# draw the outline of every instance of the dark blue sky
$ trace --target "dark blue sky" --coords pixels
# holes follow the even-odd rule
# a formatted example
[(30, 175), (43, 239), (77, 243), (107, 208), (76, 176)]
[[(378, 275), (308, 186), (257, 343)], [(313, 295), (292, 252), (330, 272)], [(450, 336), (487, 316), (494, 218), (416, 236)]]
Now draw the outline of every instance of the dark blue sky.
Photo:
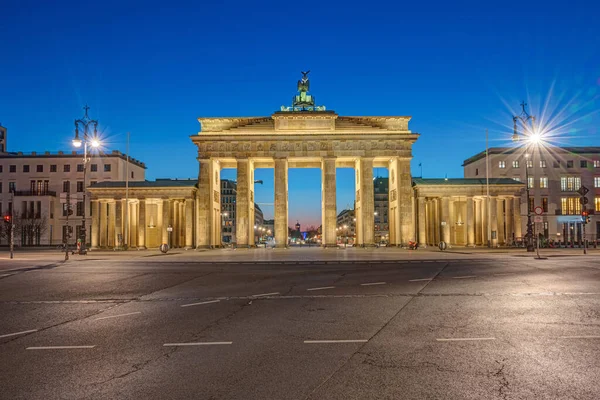
[[(413, 175), (421, 175), (417, 164), (422, 163), (424, 177), (462, 177), (461, 161), (485, 148), (485, 128), (489, 128), (491, 145), (506, 145), (511, 132), (511, 114), (518, 112), (521, 99), (527, 100), (538, 119), (552, 122), (554, 132), (560, 135), (564, 144), (599, 145), (597, 108), (600, 89), (600, 28), (597, 22), (600, 8), (592, 2), (485, 2), (245, 2), (131, 2), (127, 1), (69, 2), (0, 1), (0, 122), (9, 129), (9, 151), (69, 150), (74, 118), (82, 117), (82, 105), (89, 103), (91, 116), (99, 120), (109, 149), (125, 150), (125, 132), (131, 131), (131, 155), (148, 163), (147, 177), (197, 177), (196, 151), (188, 136), (199, 131), (198, 116), (267, 116), (291, 99), (300, 70), (311, 69), (311, 89), (318, 102), (343, 115), (413, 115), (410, 128), (422, 135), (414, 147)], [(294, 170), (290, 172), (290, 223), (320, 224), (320, 175), (318, 170)], [(353, 171), (339, 169), (338, 209), (353, 204)], [(257, 201), (272, 204), (272, 170), (258, 171), (266, 185), (257, 188)], [(271, 206), (264, 206), (265, 214), (272, 214)]]

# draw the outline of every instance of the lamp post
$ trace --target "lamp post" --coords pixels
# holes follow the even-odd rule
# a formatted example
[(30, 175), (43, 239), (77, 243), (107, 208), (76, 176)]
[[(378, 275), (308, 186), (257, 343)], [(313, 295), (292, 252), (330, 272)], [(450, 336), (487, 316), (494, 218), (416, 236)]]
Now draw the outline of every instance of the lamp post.
[[(517, 122), (520, 121), (523, 127), (524, 133), (527, 133), (526, 138), (525, 168), (526, 187), (527, 207), (527, 227), (526, 240), (527, 252), (534, 252), (533, 239), (533, 226), (530, 203), (530, 191), (528, 167), (529, 161), (529, 154), (528, 152), (529, 146), (538, 144), (541, 138), (539, 133), (535, 129), (535, 117), (530, 115), (524, 108), (528, 105), (523, 101), (521, 104), (522, 110), (521, 114), (513, 117), (513, 134), (512, 138), (513, 142), (518, 142), (520, 139), (517, 129)], [(528, 128), (529, 121), (531, 124), (531, 128)], [(532, 159), (532, 168), (533, 166), (533, 156)]]
[[(82, 255), (87, 254), (86, 243), (86, 190), (87, 192), (86, 177), (87, 165), (90, 160), (88, 157), (88, 144), (93, 148), (99, 147), (100, 143), (97, 134), (98, 121), (90, 119), (88, 115), (89, 106), (84, 106), (85, 114), (82, 119), (77, 119), (74, 121), (75, 127), (75, 137), (72, 141), (73, 146), (77, 148), (81, 147), (83, 143), (84, 150), (83, 167), (83, 192), (82, 215), (82, 227), (80, 233), (81, 245), (79, 249), (79, 254)], [(79, 129), (81, 125), (83, 132), (82, 138), (79, 137)], [(94, 129), (93, 136), (89, 137), (91, 125)]]

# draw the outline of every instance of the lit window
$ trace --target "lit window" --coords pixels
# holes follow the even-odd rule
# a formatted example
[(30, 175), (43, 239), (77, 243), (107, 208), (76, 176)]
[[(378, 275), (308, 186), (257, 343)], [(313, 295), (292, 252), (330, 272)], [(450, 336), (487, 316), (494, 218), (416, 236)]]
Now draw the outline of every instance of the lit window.
[(593, 163), (594, 168), (600, 168), (600, 160), (594, 160)]
[(596, 197), (595, 200), (595, 209), (596, 211), (600, 211), (600, 197)]
[(533, 211), (535, 207), (534, 203), (535, 199), (533, 198), (529, 198), (528, 204), (529, 212), (533, 212)]
[(518, 160), (514, 160), (512, 163), (512, 167), (514, 168), (518, 168), (519, 166), (519, 162)]
[(546, 160), (540, 160), (540, 168), (546, 168)]
[(528, 188), (533, 188), (534, 186), (534, 178), (532, 177), (528, 177)]
[(595, 178), (594, 176), (594, 187), (596, 188), (600, 188), (600, 176), (596, 176)]
[(521, 180), (520, 176), (515, 176), (512, 178), (516, 181), (520, 182)]
[(504, 167), (505, 169), (505, 161), (499, 161), (499, 168), (503, 169)]
[(540, 188), (548, 188), (548, 178), (546, 177), (541, 177), (540, 180)]
[(542, 200), (542, 208), (543, 212), (548, 212), (548, 199), (547, 197), (543, 197)]
[(561, 207), (563, 215), (577, 215), (581, 213), (581, 205), (579, 201), (579, 197), (568, 197), (566, 198), (561, 198)]
[(527, 164), (526, 162), (527, 168), (533, 168), (533, 160), (527, 160)]
[(561, 191), (566, 192), (578, 191), (581, 186), (581, 178), (579, 177), (569, 176), (567, 177), (561, 177)]

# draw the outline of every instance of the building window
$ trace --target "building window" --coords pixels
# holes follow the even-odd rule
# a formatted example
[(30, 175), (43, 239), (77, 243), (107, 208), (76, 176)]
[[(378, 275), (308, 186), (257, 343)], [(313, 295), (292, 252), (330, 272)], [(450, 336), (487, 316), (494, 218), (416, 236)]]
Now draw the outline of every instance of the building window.
[(505, 167), (505, 161), (499, 161), (499, 168), (504, 169)]
[(40, 173), (43, 172), (43, 165), (37, 165), (36, 170), (36, 172)]
[[(2, 193), (2, 182), (0, 182), (0, 193)], [(1, 211), (0, 209), (0, 213), (1, 215)]]
[(566, 192), (578, 191), (581, 186), (581, 178), (579, 177), (569, 176), (567, 177), (561, 177), (561, 191)]
[(562, 197), (561, 200), (561, 209), (563, 215), (577, 215), (581, 213), (581, 205), (578, 197)]
[(4, 172), (3, 171), (3, 167), (4, 166), (0, 165), (0, 173)]
[(594, 168), (600, 168), (600, 160), (594, 160), (593, 163)]
[(534, 188), (534, 178), (532, 177), (528, 177), (528, 188)]
[(9, 168), (9, 172), (12, 173), (16, 173), (16, 165), (10, 165)]
[(97, 169), (98, 165), (96, 164), (91, 164), (91, 172), (97, 172), (98, 168)]
[(84, 165), (82, 164), (77, 164), (77, 172), (83, 172), (84, 170)]
[(63, 172), (70, 172), (70, 166), (69, 164), (65, 164), (63, 168)]
[(64, 181), (63, 184), (63, 192), (68, 193), (70, 192), (70, 181)]
[(77, 192), (83, 192), (84, 190), (84, 182), (82, 181), (77, 181), (76, 186), (77, 184)]
[(540, 160), (540, 168), (546, 168), (546, 160)]
[(131, 179), (134, 179), (134, 171), (131, 171)]
[(580, 167), (583, 168), (587, 168), (587, 160), (580, 160)]
[(600, 176), (595, 176), (594, 179), (594, 187), (596, 188), (600, 188)]
[(595, 197), (595, 209), (596, 211), (600, 211), (600, 197)]
[(540, 180), (540, 188), (548, 188), (548, 178), (546, 177), (541, 177)]
[(520, 176), (516, 176), (512, 178), (515, 179), (513, 180), (520, 182), (521, 182), (521, 180)]
[(25, 173), (29, 173), (30, 171), (30, 166), (28, 165), (23, 165), (23, 172)]
[(533, 212), (534, 208), (535, 208), (535, 204), (534, 203), (535, 199), (533, 198), (529, 198), (528, 201), (528, 211), (529, 213)]
[(76, 216), (83, 216), (83, 203), (82, 201), (78, 201), (76, 204)]
[(110, 172), (111, 170), (111, 164), (105, 164), (104, 167), (104, 172)]
[(513, 162), (512, 160), (512, 167), (514, 168), (518, 168), (519, 166), (519, 162), (518, 160), (514, 160)]
[(568, 162), (567, 160), (567, 168), (573, 168), (574, 163), (573, 160), (569, 160)]
[(16, 191), (16, 182), (9, 182), (9, 193), (12, 193)]
[(554, 161), (553, 163), (553, 167), (556, 168), (560, 168), (560, 161)]
[(50, 165), (50, 172), (57, 172), (57, 165)]
[(543, 212), (548, 212), (548, 199), (547, 197), (543, 197), (542, 200), (542, 208)]
[(533, 168), (533, 160), (527, 160), (526, 165), (527, 168)]

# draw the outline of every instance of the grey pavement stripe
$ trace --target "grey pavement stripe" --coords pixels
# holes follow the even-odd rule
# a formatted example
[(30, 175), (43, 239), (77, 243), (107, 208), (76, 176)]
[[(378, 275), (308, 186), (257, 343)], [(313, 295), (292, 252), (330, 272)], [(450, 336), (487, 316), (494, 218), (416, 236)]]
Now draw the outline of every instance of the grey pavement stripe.
[(51, 346), (31, 347), (27, 347), (26, 350), (51, 350), (72, 349), (91, 349), (95, 347), (95, 345), (85, 345), (81, 346)]
[(409, 282), (413, 282), (426, 281), (430, 281), (434, 279), (432, 278), (423, 278), (421, 279), (415, 279), (409, 280)]
[(219, 345), (230, 345), (234, 342), (228, 341), (230, 342), (199, 342), (177, 343), (167, 343), (163, 344), (163, 347), (170, 347), (197, 346)]
[(8, 334), (0, 335), (0, 338), (2, 338), (14, 336), (30, 333), (37, 332), (38, 330), (36, 329), (32, 329), (34, 330), (30, 330), (13, 333)]
[(476, 278), (476, 276), (474, 275), (469, 275), (471, 276), (467, 276), (451, 277), (454, 279), (461, 279)]
[(375, 282), (373, 283), (364, 283), (359, 285), (364, 286), (369, 286), (380, 285), (384, 285), (387, 283), (385, 282)]
[(438, 338), (435, 340), (441, 342), (462, 341), (485, 341), (496, 340), (496, 338), (494, 337), (473, 337), (471, 338)]
[(561, 339), (600, 339), (600, 335), (583, 335), (581, 336), (560, 336)]
[(352, 339), (350, 340), (305, 340), (304, 343), (307, 344), (320, 344), (339, 343), (364, 343), (368, 342), (368, 339)]
[(107, 319), (120, 317), (133, 315), (137, 314), (141, 314), (141, 312), (133, 312), (124, 314), (109, 316), (96, 318), (93, 320), (102, 320)]
[(315, 291), (319, 290), (332, 289), (336, 287), (333, 286), (327, 286), (329, 287), (324, 287), (310, 288), (306, 290), (308, 291)]
[(181, 307), (188, 307), (198, 305), (202, 305), (207, 304), (220, 302), (220, 300), (212, 300), (210, 301), (206, 301), (197, 303), (193, 303), (189, 304), (181, 305)]
[(254, 297), (260, 297), (276, 295), (281, 294), (278, 292), (274, 292), (270, 293), (258, 294), (251, 296)]

